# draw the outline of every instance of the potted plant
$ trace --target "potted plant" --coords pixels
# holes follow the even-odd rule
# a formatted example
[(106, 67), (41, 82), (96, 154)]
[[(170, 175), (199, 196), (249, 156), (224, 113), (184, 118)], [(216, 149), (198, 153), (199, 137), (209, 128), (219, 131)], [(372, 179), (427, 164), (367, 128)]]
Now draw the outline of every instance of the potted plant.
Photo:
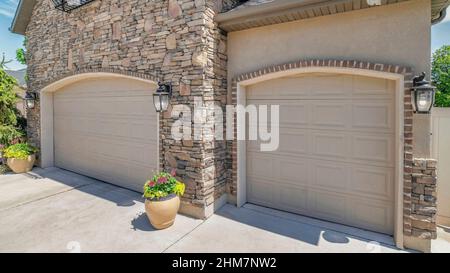
[(31, 171), (35, 162), (35, 154), (37, 151), (37, 149), (31, 145), (27, 143), (17, 143), (6, 147), (3, 151), (3, 157), (7, 159), (7, 165), (13, 172), (18, 173), (23, 173)]
[(179, 181), (175, 177), (175, 173), (174, 169), (171, 173), (165, 172), (161, 172), (153, 175), (151, 179), (145, 183), (144, 188), (145, 207), (147, 215), (153, 227), (157, 229), (164, 229), (172, 226), (180, 206), (180, 200), (179, 196), (183, 196), (185, 189), (185, 184)]

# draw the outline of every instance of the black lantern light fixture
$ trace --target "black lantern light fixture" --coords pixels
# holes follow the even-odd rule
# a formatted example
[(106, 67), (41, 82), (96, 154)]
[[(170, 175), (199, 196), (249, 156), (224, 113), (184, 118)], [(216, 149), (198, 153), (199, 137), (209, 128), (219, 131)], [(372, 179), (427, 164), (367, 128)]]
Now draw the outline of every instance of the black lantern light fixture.
[(94, 1), (95, 0), (52, 0), (54, 4), (55, 8), (65, 12), (69, 12), (75, 9)]
[(172, 87), (171, 83), (167, 84), (164, 84), (159, 82), (158, 85), (159, 86), (155, 93), (153, 95), (153, 100), (156, 111), (157, 112), (162, 112), (167, 111), (172, 95)]
[(429, 114), (433, 106), (435, 99), (435, 91), (436, 87), (432, 86), (429, 82), (424, 79), (426, 75), (424, 71), (420, 75), (413, 78), (412, 99), (413, 109), (415, 113), (424, 114)]
[(35, 108), (36, 100), (36, 93), (33, 93), (27, 92), (25, 98), (24, 98), (27, 109), (33, 109)]

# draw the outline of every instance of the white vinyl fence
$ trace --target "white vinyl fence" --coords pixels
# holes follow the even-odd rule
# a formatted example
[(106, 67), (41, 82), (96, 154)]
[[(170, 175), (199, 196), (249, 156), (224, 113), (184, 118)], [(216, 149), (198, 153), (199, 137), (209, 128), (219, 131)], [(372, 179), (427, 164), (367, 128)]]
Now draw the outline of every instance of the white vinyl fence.
[(438, 197), (438, 212), (437, 223), (446, 226), (450, 226), (450, 108), (434, 108), (432, 111), (432, 130), (433, 134), (432, 143), (432, 156), (438, 160)]

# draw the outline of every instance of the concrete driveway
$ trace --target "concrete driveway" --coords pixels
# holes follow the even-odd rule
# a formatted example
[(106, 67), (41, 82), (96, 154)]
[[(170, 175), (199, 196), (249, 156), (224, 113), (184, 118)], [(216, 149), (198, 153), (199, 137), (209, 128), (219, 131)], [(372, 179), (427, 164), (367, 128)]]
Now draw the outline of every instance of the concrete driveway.
[(153, 230), (145, 214), (141, 194), (56, 168), (42, 169), (36, 168), (32, 173), (17, 175), (13, 174), (0, 176), (0, 252), (402, 252), (395, 248), (391, 237), (305, 217), (251, 205), (240, 208), (227, 204), (206, 221), (199, 220), (179, 215), (173, 227), (161, 231)]

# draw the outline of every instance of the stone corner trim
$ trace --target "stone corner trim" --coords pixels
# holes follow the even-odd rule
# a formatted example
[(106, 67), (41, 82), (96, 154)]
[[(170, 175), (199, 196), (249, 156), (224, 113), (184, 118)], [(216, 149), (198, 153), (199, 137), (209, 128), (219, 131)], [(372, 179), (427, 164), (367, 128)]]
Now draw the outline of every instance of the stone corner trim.
[[(433, 177), (435, 174), (435, 161), (429, 159), (423, 168), (423, 163), (419, 164), (420, 160), (413, 160), (413, 110), (411, 102), (411, 93), (413, 72), (411, 68), (399, 65), (350, 60), (322, 59), (310, 59), (269, 66), (255, 71), (242, 74), (232, 79), (231, 94), (231, 101), (233, 105), (237, 105), (237, 89), (238, 83), (244, 81), (256, 78), (273, 73), (301, 68), (312, 67), (326, 67), (349, 68), (374, 71), (384, 72), (403, 75), (404, 79), (404, 172), (404, 196), (403, 200), (398, 200), (404, 204), (403, 223), (404, 233), (411, 236), (431, 239), (436, 237), (435, 217), (436, 209), (436, 189)], [(229, 194), (235, 198), (237, 195), (237, 141), (229, 141), (229, 164), (231, 171), (230, 178), (230, 182), (227, 189)], [(420, 185), (414, 189), (420, 193), (412, 193), (413, 185)], [(236, 121), (234, 131), (237, 132)], [(422, 169), (417, 167), (422, 165)], [(428, 184), (424, 183), (427, 180)]]
[(437, 239), (436, 224), (436, 220), (437, 204), (436, 200), (437, 180), (437, 169), (436, 171), (437, 161), (434, 159), (414, 158), (413, 163), (412, 172), (409, 177), (409, 181), (405, 183), (405, 205), (404, 234), (410, 236), (422, 239)]

